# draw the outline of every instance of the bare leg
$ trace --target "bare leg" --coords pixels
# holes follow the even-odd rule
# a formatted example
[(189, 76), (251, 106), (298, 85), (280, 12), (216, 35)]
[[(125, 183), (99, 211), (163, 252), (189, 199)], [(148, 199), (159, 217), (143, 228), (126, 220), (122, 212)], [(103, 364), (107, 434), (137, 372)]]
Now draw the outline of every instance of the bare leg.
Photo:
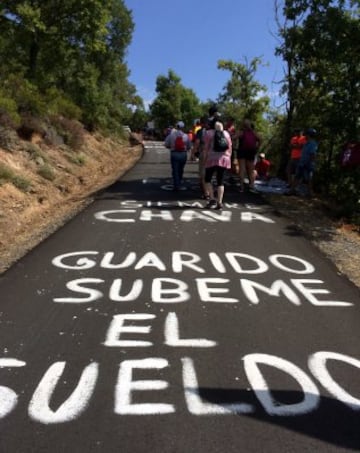
[(203, 192), (203, 194), (205, 197), (209, 196), (209, 192), (207, 188), (207, 184), (206, 184), (204, 179), (202, 176), (200, 179), (200, 185)]
[(241, 190), (245, 189), (244, 188), (244, 180), (246, 168), (246, 163), (245, 159), (239, 159), (239, 174), (241, 186)]
[(213, 200), (214, 199), (214, 195), (212, 183), (205, 183), (205, 185), (206, 193), (209, 194), (210, 200)]
[(221, 185), (217, 187), (217, 200), (218, 204), (220, 204), (221, 205), (223, 200), (224, 192), (224, 187), (225, 186)]
[(255, 169), (254, 162), (252, 161), (246, 161), (246, 166), (249, 179), (249, 187), (253, 189), (255, 185)]

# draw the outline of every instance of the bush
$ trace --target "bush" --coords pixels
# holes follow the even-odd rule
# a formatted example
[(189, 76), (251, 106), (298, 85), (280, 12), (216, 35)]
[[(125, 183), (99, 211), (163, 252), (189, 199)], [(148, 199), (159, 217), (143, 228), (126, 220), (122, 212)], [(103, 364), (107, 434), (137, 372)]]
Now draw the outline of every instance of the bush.
[(79, 166), (83, 166), (84, 165), (86, 161), (86, 157), (82, 154), (77, 155), (67, 154), (67, 156), (66, 156), (69, 161), (70, 162)]
[(47, 164), (43, 164), (38, 170), (37, 173), (42, 177), (47, 180), (52, 181), (56, 178), (54, 170)]
[(10, 128), (0, 125), (0, 147), (10, 152), (11, 152), (18, 147), (19, 141), (18, 137), (15, 131)]
[(336, 215), (340, 218), (344, 218), (357, 225), (360, 225), (360, 167), (349, 169), (340, 168), (337, 162), (334, 162), (330, 168), (323, 167), (319, 169), (319, 173), (315, 173), (317, 187), (322, 189), (322, 196), (336, 205)]
[(3, 96), (0, 90), (0, 125), (10, 128), (14, 129), (19, 126), (20, 122), (20, 117), (17, 111), (17, 106), (16, 102), (12, 99)]
[(47, 102), (47, 106), (48, 114), (54, 116), (60, 116), (65, 117), (69, 119), (76, 120), (80, 120), (82, 115), (82, 110), (72, 101), (68, 98), (61, 92), (55, 88), (47, 90), (45, 97)]
[(65, 144), (74, 150), (80, 149), (84, 142), (84, 134), (85, 132), (82, 124), (77, 121), (68, 119), (60, 116), (61, 117), (52, 117), (51, 121), (58, 133), (63, 139)]
[(21, 120), (21, 125), (17, 130), (18, 134), (22, 139), (27, 140), (31, 140), (34, 133), (35, 133), (43, 137), (45, 134), (45, 127), (43, 122), (40, 118), (27, 114), (23, 114)]
[(16, 104), (18, 113), (22, 114), (27, 114), (39, 117), (45, 116), (47, 110), (45, 101), (43, 97), (36, 86), (20, 75), (11, 75), (4, 83), (3, 90), (10, 99), (13, 99)]
[(46, 163), (48, 159), (44, 152), (35, 144), (31, 143), (27, 143), (25, 147), (24, 146), (25, 151), (29, 154), (31, 158), (35, 160), (37, 159), (42, 160)]
[(24, 178), (19, 176), (11, 169), (2, 163), (0, 166), (0, 185), (1, 185), (8, 182), (11, 183), (20, 190), (24, 192), (28, 191), (30, 189), (31, 185), (30, 181)]

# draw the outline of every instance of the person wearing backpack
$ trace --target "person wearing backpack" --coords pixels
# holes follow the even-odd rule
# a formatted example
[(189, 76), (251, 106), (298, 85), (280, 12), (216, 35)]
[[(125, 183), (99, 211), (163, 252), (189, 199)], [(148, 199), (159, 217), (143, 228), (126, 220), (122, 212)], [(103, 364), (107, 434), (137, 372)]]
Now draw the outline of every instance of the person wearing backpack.
[[(210, 125), (210, 129), (206, 133), (205, 139), (204, 154), (205, 176), (205, 185), (206, 191), (209, 195), (209, 200), (205, 208), (221, 210), (223, 206), (224, 186), (224, 179), (225, 171), (231, 168), (232, 143), (230, 135), (228, 131), (224, 130), (222, 123), (215, 117)], [(217, 199), (214, 198), (214, 193), (211, 181), (214, 174), (216, 174), (217, 186)]]
[(237, 135), (238, 140), (239, 142), (237, 152), (237, 156), (239, 164), (239, 173), (241, 186), (239, 191), (244, 192), (244, 181), (245, 173), (246, 171), (249, 181), (249, 192), (256, 192), (255, 185), (255, 157), (261, 142), (259, 135), (255, 131), (250, 120), (246, 118), (243, 123), (243, 128)]
[(179, 121), (176, 125), (176, 128), (166, 137), (165, 142), (165, 147), (171, 150), (171, 154), (170, 158), (172, 171), (173, 185), (173, 190), (177, 191), (180, 189), (183, 177), (184, 168), (187, 161), (187, 153), (191, 148), (191, 142), (187, 134), (183, 131), (185, 126), (183, 122)]

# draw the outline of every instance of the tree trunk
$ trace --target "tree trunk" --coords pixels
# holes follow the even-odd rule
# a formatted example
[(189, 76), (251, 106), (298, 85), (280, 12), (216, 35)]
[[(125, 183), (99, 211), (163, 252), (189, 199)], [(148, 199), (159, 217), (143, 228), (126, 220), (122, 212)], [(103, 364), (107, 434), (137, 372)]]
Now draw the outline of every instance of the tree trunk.
[(39, 51), (39, 47), (38, 40), (36, 34), (34, 34), (30, 45), (29, 54), (29, 55), (28, 78), (32, 81), (36, 80), (37, 64), (38, 57)]

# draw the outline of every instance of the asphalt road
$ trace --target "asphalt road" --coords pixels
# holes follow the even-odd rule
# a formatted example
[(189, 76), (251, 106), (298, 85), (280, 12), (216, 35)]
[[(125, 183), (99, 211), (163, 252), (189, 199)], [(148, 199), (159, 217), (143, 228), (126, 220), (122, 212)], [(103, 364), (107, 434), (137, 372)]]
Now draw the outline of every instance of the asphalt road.
[(226, 187), (224, 211), (206, 211), (197, 189), (197, 165), (188, 162), (184, 190), (172, 193), (168, 151), (156, 142), (146, 145), (143, 159), (119, 181), (98, 196), (94, 203), (40, 245), (0, 277), (0, 325), (2, 353), (0, 359), (0, 452), (195, 452), (323, 452), (360, 451), (360, 290), (337, 272), (336, 268), (256, 194), (239, 194), (234, 187)]

